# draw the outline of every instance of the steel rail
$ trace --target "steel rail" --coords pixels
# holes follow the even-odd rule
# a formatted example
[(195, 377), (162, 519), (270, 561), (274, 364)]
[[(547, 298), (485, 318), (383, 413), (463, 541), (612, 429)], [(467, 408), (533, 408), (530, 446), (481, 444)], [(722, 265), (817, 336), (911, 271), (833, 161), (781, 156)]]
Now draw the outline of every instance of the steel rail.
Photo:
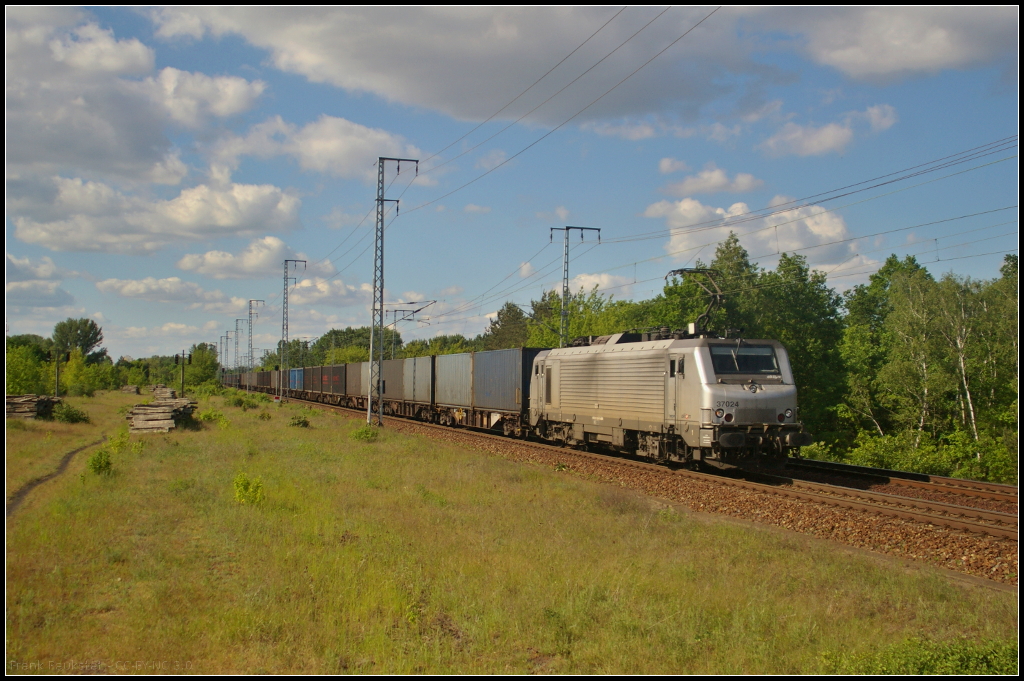
[(800, 470), (821, 473), (830, 473), (864, 480), (869, 482), (874, 481), (878, 484), (890, 484), (911, 489), (919, 489), (987, 500), (1014, 503), (1018, 502), (1018, 495), (958, 486), (929, 481), (890, 477), (879, 474), (819, 467), (814, 465), (806, 465), (802, 462), (796, 461), (791, 461), (786, 463), (786, 468), (792, 470)]
[[(767, 484), (732, 478), (714, 474), (678, 469), (616, 456), (606, 455), (521, 439), (510, 438), (467, 428), (455, 428), (397, 417), (387, 416), (384, 421), (449, 434), (463, 434), (474, 438), (494, 440), (503, 444), (535, 449), (554, 454), (568, 455), (707, 482), (861, 511), (1018, 541), (1017, 518), (1013, 515), (935, 502), (929, 502), (888, 494), (865, 492), (857, 489), (778, 477), (781, 484)], [(358, 417), (361, 411), (317, 401), (291, 397), (289, 399), (317, 405)], [(946, 514), (988, 520), (992, 522), (979, 522), (961, 517), (952, 517)]]
[(869, 467), (843, 463), (797, 458), (789, 458), (786, 466), (797, 466), (805, 468), (885, 478), (894, 484), (903, 484), (909, 486), (918, 486), (913, 483), (926, 483), (929, 488), (969, 495), (979, 492), (1000, 495), (992, 499), (1016, 501), (1018, 497), (1018, 486), (970, 480)]

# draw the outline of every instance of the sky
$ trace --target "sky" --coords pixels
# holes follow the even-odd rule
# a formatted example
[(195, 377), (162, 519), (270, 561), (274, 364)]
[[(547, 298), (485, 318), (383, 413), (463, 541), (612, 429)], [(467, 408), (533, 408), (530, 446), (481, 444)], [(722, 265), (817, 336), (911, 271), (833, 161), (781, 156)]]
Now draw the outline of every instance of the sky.
[(889, 254), (913, 255), (936, 276), (997, 277), (1005, 254), (1018, 252), (1018, 8), (723, 8), (707, 7), (561, 8), (6, 8), (6, 333), (49, 335), (56, 322), (72, 316), (96, 319), (111, 357), (169, 354), (240, 331), (244, 355), (250, 299), (258, 315), (251, 330), (257, 357), (281, 338), (285, 259), (301, 260), (288, 291), (290, 337), (313, 339), (331, 329), (370, 324), (378, 157), (418, 159), (420, 164), (385, 162), (385, 248), (385, 298), (389, 309), (427, 308), (397, 326), (405, 339), (482, 332), (506, 300), (524, 305), (561, 285), (563, 233), (551, 229), (585, 225), (601, 232), (571, 232), (570, 286), (637, 301), (658, 294), (668, 270), (710, 262), (717, 244), (734, 231), (757, 264), (772, 269), (781, 253), (799, 253), (839, 291), (864, 282)]

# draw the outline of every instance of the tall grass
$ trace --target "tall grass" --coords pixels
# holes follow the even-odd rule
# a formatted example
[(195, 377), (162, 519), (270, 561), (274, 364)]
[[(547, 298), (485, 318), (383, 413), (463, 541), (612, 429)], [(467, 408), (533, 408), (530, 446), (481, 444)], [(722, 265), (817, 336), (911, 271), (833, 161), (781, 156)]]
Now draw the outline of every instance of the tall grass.
[[(873, 656), (899, 640), (1004, 642), (1016, 637), (1016, 595), (958, 586), (926, 568), (916, 574), (777, 532), (720, 522), (672, 509), (630, 492), (539, 467), (520, 465), (459, 447), (384, 430), (372, 441), (351, 438), (361, 423), (332, 414), (310, 415), (312, 429), (287, 427), (293, 405), (269, 421), (213, 398), (229, 425), (151, 437), (143, 451), (122, 450), (111, 476), (78, 476), (74, 470), (8, 524), (7, 660), (165, 660), (205, 673), (814, 673)], [(239, 474), (262, 484), (260, 503), (238, 503)]]

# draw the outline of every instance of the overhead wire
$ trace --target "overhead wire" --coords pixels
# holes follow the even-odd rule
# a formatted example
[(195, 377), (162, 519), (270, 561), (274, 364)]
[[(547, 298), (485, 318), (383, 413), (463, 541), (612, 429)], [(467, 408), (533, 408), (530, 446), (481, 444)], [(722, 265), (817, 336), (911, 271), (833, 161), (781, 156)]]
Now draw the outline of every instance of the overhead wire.
[(657, 53), (588, 104), (547, 132), (511, 156), (503, 160), (492, 168), (454, 189), (434, 199), (425, 202), (407, 211), (408, 214), (422, 209), (452, 195), (473, 184), (507, 164), (533, 147), (579, 116), (617, 88), (677, 43), (702, 24), (721, 8), (720, 5)]

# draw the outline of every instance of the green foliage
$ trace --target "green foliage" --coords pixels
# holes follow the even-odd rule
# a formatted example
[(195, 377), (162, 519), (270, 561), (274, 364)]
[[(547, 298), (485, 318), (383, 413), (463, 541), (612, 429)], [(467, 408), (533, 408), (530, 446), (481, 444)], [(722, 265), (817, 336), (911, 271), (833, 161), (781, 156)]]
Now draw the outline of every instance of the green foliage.
[(98, 475), (110, 475), (113, 471), (111, 452), (105, 447), (97, 450), (88, 460), (87, 465), (91, 472)]
[(77, 349), (82, 356), (96, 362), (107, 355), (105, 350), (90, 355), (103, 341), (102, 329), (91, 319), (83, 318), (75, 319), (69, 318), (56, 324), (52, 336), (54, 347), (58, 353), (65, 353)]
[(190, 384), (186, 384), (186, 393), (191, 397), (198, 399), (208, 399), (211, 397), (221, 395), (225, 392), (217, 379), (196, 385)]
[(262, 481), (259, 478), (251, 479), (244, 473), (239, 473), (235, 478), (233, 482), (235, 499), (237, 503), (242, 504), (257, 505), (262, 503), (265, 499), (265, 495)]
[(218, 354), (216, 346), (210, 344), (202, 343), (192, 346), (188, 353), (191, 357), (191, 364), (185, 364), (185, 376), (186, 392), (194, 394), (187, 386), (215, 386), (219, 383), (218, 378), (220, 366), (218, 360)]
[(507, 301), (498, 311), (495, 318), (490, 323), (488, 328), (478, 339), (485, 350), (492, 350), (525, 347), (529, 337), (528, 318), (519, 306)]
[(459, 334), (433, 336), (428, 340), (416, 340), (408, 342), (400, 353), (400, 357), (416, 357), (432, 355), (441, 355), (471, 352), (482, 349), (478, 343)]
[(205, 410), (200, 411), (197, 415), (197, 419), (201, 422), (211, 423), (215, 423), (222, 428), (227, 428), (230, 424), (230, 422), (223, 413), (212, 407), (210, 407)]
[(14, 346), (8, 345), (6, 351), (6, 391), (8, 395), (35, 394), (41, 394), (45, 391), (44, 364), (33, 347), (28, 345)]
[(1016, 450), (1007, 448), (1006, 444), (986, 436), (977, 441), (966, 431), (956, 431), (936, 438), (927, 433), (908, 430), (893, 435), (875, 436), (863, 431), (858, 435), (855, 447), (840, 458), (826, 445), (816, 444), (802, 449), (802, 455), (807, 458), (844, 461), (852, 464), (886, 469), (912, 471), (933, 475), (990, 480), (1000, 482), (1015, 483), (1017, 479)]
[(1016, 675), (1018, 671), (1018, 645), (1014, 640), (977, 642), (965, 639), (946, 641), (931, 641), (912, 638), (884, 649), (877, 653), (854, 656), (837, 656), (825, 659), (825, 663), (828, 673), (856, 675), (956, 675), (973, 674), (996, 675)]
[(265, 410), (260, 412), (257, 416), (258, 420), (267, 421), (271, 420), (272, 416), (268, 411)]
[(262, 393), (250, 393), (236, 390), (229, 392), (225, 391), (225, 404), (229, 406), (238, 407), (245, 411), (252, 409), (257, 409), (271, 401), (267, 395)]
[(90, 416), (83, 410), (78, 409), (65, 402), (62, 402), (53, 407), (53, 418), (59, 422), (71, 424), (78, 423), (90, 423)]
[(46, 363), (51, 357), (53, 343), (50, 339), (34, 334), (20, 334), (6, 337), (6, 348), (8, 352), (15, 348), (26, 347), (30, 349), (37, 363)]
[(366, 424), (353, 431), (350, 435), (351, 439), (363, 442), (374, 442), (380, 437), (380, 428), (369, 424)]
[(310, 423), (308, 417), (304, 415), (300, 414), (292, 417), (289, 422), (289, 426), (308, 428), (310, 427)]

